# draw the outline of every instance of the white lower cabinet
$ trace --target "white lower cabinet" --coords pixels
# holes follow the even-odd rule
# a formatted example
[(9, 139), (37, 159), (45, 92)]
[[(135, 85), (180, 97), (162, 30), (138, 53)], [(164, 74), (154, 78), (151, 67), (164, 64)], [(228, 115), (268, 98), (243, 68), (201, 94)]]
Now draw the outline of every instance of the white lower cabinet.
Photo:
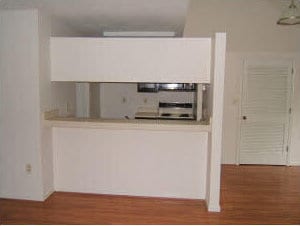
[(103, 128), (71, 127), (54, 127), (53, 129), (55, 176), (55, 190), (59, 191), (104, 194), (182, 198), (201, 199), (205, 199), (206, 190), (207, 168), (207, 152), (208, 132), (201, 132), (187, 131), (188, 127), (183, 131), (175, 131), (168, 130), (164, 131), (153, 128), (161, 126), (153, 124), (151, 129), (142, 129), (143, 125), (138, 130), (125, 129), (124, 124), (116, 125), (114, 129)]

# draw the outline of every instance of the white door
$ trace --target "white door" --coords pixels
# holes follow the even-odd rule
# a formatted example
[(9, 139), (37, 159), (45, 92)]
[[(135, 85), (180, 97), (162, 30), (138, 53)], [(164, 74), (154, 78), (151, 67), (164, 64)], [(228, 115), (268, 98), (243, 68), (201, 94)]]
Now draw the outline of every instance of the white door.
[(240, 141), (239, 164), (256, 164), (279, 165), (287, 165), (289, 122), (291, 109), (290, 104), (292, 85), (293, 62), (286, 62), (246, 62), (244, 67), (244, 72), (242, 94), (241, 117)]

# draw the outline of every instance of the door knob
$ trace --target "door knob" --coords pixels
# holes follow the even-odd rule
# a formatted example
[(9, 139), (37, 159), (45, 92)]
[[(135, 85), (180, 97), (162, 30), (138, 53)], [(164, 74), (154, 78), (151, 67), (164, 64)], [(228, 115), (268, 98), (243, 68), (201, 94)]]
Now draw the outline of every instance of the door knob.
[(247, 116), (243, 116), (242, 118), (243, 120), (247, 120)]

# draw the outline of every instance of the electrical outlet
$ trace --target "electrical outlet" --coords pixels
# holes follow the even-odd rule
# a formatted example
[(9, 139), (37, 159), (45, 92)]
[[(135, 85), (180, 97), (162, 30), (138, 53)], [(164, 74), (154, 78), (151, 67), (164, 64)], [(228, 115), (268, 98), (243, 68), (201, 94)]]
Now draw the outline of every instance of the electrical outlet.
[(26, 164), (25, 166), (25, 170), (27, 174), (31, 174), (32, 170), (32, 168), (31, 164)]

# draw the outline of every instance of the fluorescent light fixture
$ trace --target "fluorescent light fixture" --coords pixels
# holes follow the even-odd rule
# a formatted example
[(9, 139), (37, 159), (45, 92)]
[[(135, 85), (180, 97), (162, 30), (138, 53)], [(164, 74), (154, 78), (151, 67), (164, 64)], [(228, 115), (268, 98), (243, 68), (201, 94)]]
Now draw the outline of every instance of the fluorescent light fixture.
[(103, 34), (104, 37), (175, 37), (176, 33), (172, 31), (104, 31)]

